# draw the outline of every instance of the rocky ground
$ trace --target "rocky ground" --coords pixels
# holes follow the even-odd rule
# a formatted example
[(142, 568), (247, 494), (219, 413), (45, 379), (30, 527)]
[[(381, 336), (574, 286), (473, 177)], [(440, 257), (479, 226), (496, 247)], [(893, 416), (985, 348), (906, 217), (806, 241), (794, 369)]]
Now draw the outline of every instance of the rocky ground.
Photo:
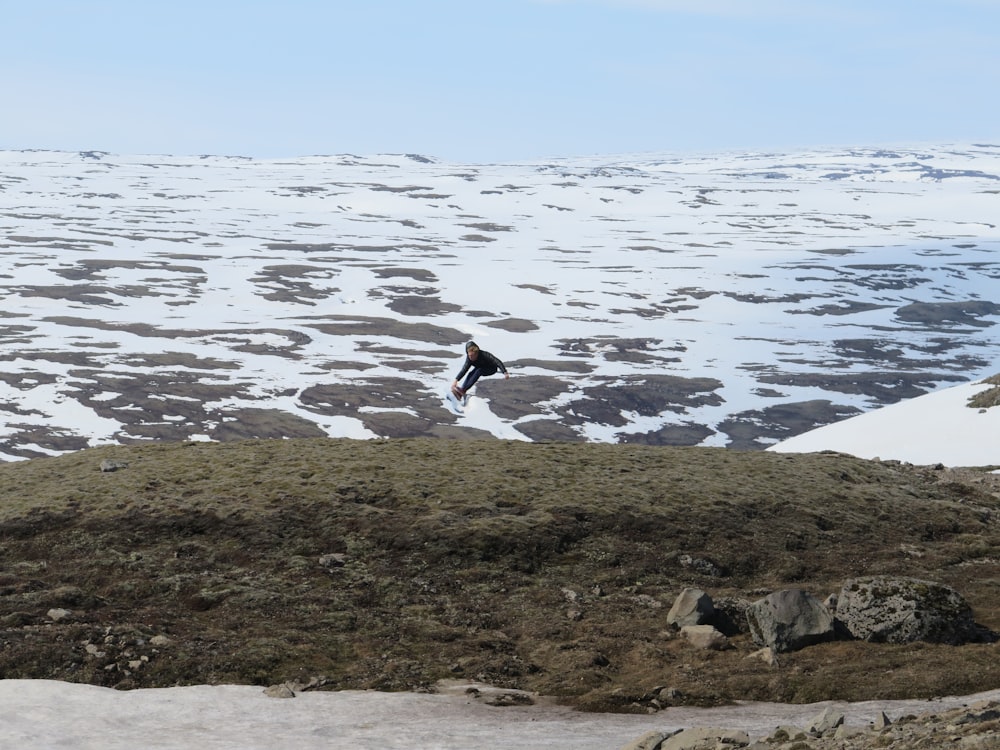
[(882, 712), (865, 726), (852, 726), (843, 722), (843, 714), (829, 708), (815, 717), (808, 727), (786, 726), (778, 727), (766, 737), (753, 737), (742, 731), (708, 727), (693, 727), (673, 732), (651, 731), (625, 746), (622, 750), (711, 750), (743, 748), (750, 750), (869, 750), (890, 747), (900, 750), (931, 750), (935, 748), (950, 747), (966, 750), (994, 750), (1000, 747), (1000, 701), (978, 701), (966, 706), (942, 711), (905, 715), (893, 721)]

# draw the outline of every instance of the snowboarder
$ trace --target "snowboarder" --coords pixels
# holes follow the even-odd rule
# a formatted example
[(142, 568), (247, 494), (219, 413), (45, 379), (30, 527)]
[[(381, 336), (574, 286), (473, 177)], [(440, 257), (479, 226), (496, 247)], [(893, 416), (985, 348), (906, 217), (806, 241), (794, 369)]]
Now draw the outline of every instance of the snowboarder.
[[(509, 374), (503, 362), (490, 352), (483, 350), (473, 341), (469, 341), (466, 345), (466, 358), (462, 367), (452, 384), (451, 389), (452, 393), (460, 403), (465, 399), (468, 392), (480, 377), (490, 376), (499, 371), (503, 373), (505, 379), (509, 378)], [(468, 373), (464, 382), (459, 387), (459, 381)]]

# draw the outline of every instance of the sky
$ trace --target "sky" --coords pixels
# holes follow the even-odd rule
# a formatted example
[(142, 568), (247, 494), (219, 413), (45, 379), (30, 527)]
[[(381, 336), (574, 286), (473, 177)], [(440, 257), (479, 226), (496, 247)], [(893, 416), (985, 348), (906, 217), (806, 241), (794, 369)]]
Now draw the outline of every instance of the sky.
[(0, 149), (102, 150), (120, 154), (235, 155), (269, 158), (329, 154), (416, 153), (447, 160), (484, 162), (625, 153), (700, 152), (970, 141), (997, 142), (1000, 131), (1000, 0), (372, 0), (2, 0)]

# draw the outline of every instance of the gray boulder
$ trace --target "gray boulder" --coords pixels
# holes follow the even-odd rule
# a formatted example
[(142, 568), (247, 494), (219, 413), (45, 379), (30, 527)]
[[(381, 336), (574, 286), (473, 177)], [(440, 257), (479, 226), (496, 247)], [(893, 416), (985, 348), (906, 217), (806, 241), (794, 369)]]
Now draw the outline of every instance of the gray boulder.
[(842, 628), (852, 637), (870, 642), (899, 644), (920, 641), (951, 644), (955, 645), (980, 639), (980, 628), (975, 624), (971, 608), (960, 594), (948, 586), (934, 582), (911, 578), (882, 576), (852, 579), (845, 582), (838, 598), (836, 617)]
[(820, 601), (807, 592), (795, 588), (775, 592), (751, 604), (748, 608), (746, 614), (751, 636), (758, 645), (772, 648), (776, 652), (794, 651), (813, 644), (834, 639), (834, 616)]
[(667, 615), (667, 624), (677, 628), (699, 625), (710, 623), (715, 614), (714, 605), (709, 595), (697, 588), (685, 588), (678, 596)]

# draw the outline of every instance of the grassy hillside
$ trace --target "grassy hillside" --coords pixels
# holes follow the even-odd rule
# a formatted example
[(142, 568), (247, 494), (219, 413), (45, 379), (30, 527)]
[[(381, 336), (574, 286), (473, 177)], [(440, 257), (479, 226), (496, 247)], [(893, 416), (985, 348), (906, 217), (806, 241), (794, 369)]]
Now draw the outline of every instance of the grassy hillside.
[[(452, 677), (542, 692), (587, 708), (634, 710), (663, 687), (674, 688), (673, 701), (706, 704), (738, 699), (796, 701), (961, 694), (1000, 687), (1000, 661), (994, 644), (892, 646), (837, 642), (782, 656), (776, 668), (746, 657), (756, 648), (745, 633), (734, 634), (729, 651), (699, 652), (666, 628), (665, 615), (683, 586), (702, 587), (724, 606), (794, 585), (824, 598), (850, 576), (885, 573), (919, 576), (952, 585), (971, 603), (978, 623), (1000, 631), (1000, 477), (975, 470), (950, 470), (866, 461), (834, 454), (788, 455), (715, 449), (485, 441), (308, 439), (109, 447), (0, 466), (0, 677), (57, 678), (126, 688), (196, 683), (310, 681), (334, 688), (422, 689)], [(107, 461), (128, 464), (116, 471), (101, 471)]]

